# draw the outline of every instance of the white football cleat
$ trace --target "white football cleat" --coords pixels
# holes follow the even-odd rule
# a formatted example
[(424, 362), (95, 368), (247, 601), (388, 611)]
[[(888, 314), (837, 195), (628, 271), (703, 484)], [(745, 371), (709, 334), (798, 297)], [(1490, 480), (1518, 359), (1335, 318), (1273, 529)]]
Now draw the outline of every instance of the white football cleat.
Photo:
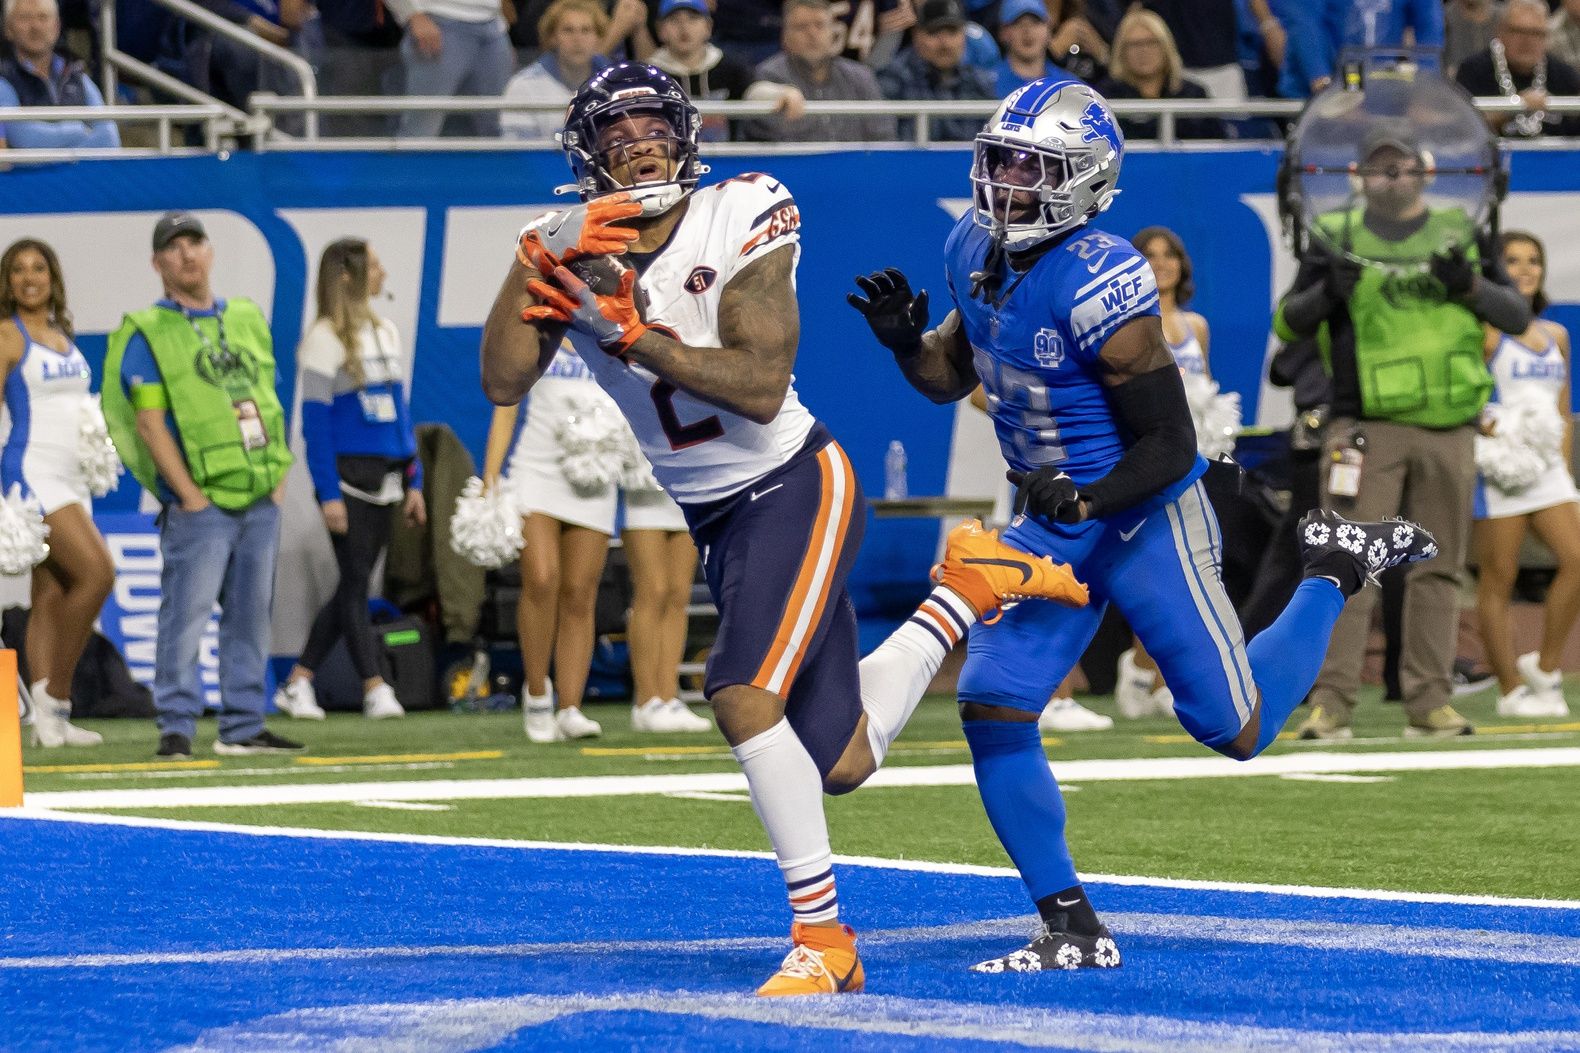
[(371, 720), (404, 718), (405, 711), (399, 702), (391, 686), (385, 682), (373, 688), (365, 695), (363, 705), (364, 716)]
[(601, 725), (585, 715), (580, 707), (574, 706), (559, 709), (555, 714), (554, 720), (562, 739), (577, 739), (601, 736)]
[(1112, 718), (1083, 707), (1072, 698), (1053, 697), (1038, 719), (1039, 730), (1065, 732), (1110, 730), (1114, 723)]
[(326, 713), (319, 705), (316, 699), (316, 692), (310, 680), (304, 679), (289, 680), (278, 687), (274, 695), (274, 704), (276, 709), (294, 719), (317, 720), (321, 721), (326, 719)]

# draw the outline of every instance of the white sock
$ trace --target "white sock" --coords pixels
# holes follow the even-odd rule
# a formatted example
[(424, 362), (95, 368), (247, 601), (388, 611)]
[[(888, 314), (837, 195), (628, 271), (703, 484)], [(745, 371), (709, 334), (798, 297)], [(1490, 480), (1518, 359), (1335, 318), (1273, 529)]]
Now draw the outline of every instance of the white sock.
[(748, 780), (752, 803), (767, 833), (785, 879), (795, 921), (805, 923), (831, 922), (838, 918), (837, 896), (831, 866), (831, 848), (824, 815), (822, 779), (812, 758), (785, 718), (772, 727), (731, 749)]
[(528, 688), (523, 683), (522, 694), (522, 707), (525, 712), (550, 712), (554, 707), (553, 689), (549, 686), (543, 695), (539, 696), (531, 694)]
[(70, 704), (69, 699), (65, 700), (58, 699), (47, 692), (48, 679), (42, 679), (31, 685), (29, 695), (34, 705), (40, 707), (48, 707), (51, 714), (57, 714), (61, 720), (68, 720), (70, 716)]
[(875, 762), (881, 766), (893, 741), (905, 726), (946, 655), (961, 640), (977, 617), (970, 605), (952, 590), (939, 585), (904, 624), (860, 663), (860, 682), (863, 708), (868, 718), (867, 737)]

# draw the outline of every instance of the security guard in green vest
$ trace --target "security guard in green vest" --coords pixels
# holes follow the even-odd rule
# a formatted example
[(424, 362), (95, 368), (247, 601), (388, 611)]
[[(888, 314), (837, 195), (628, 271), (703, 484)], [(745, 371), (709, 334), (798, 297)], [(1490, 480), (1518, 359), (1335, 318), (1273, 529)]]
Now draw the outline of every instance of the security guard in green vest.
[[(1306, 259), (1275, 317), (1275, 331), (1286, 342), (1315, 335), (1324, 346), (1334, 389), (1322, 474), (1324, 505), (1349, 518), (1369, 520), (1401, 515), (1430, 530), (1441, 548), (1438, 558), (1408, 571), (1400, 675), (1407, 719), (1406, 736), (1470, 735), (1474, 728), (1450, 706), (1458, 613), (1457, 592), (1469, 535), (1475, 476), (1473, 441), (1480, 413), (1493, 387), (1482, 353), (1484, 324), (1513, 334), (1523, 333), (1532, 320), (1528, 304), (1510, 287), (1495, 263), (1478, 267), (1477, 232), (1462, 209), (1431, 209), (1424, 197), (1431, 162), (1407, 127), (1380, 123), (1363, 139), (1355, 175), (1362, 204), (1317, 218), (1318, 240), (1347, 251), (1342, 255), (1319, 249)], [(1351, 598), (1333, 633), (1326, 660), (1311, 695), (1312, 713), (1299, 729), (1300, 738), (1348, 739), (1376, 590), (1364, 590)]]
[(159, 520), (163, 562), (154, 685), (162, 759), (190, 757), (196, 722), (206, 703), (200, 663), (202, 639), (215, 603), (223, 603), (218, 636), (219, 730), (216, 754), (300, 751), (303, 747), (265, 729), (265, 668), (270, 646), (270, 615), (284, 478), (291, 464), (284, 413), (275, 390), (275, 369), (269, 325), (257, 306), (246, 299), (216, 299), (209, 282), (215, 254), (201, 222), (190, 213), (172, 212), (161, 217), (153, 232), (153, 265), (163, 281), (166, 296), (152, 307), (129, 314), (109, 340), (102, 401), (110, 432), (124, 463), (163, 507)]

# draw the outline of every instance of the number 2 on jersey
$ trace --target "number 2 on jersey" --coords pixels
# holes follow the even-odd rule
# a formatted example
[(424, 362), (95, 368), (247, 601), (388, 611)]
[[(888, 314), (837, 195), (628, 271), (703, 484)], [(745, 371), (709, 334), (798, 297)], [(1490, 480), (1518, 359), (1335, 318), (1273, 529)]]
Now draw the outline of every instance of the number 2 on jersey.
[(650, 391), (662, 428), (673, 450), (680, 450), (723, 436), (724, 429), (719, 417), (713, 415), (688, 424), (682, 423), (672, 401), (678, 389), (668, 381), (660, 379), (655, 382)]
[[(999, 361), (979, 349), (973, 348), (976, 371), (982, 379), (990, 416), (1005, 427), (998, 429), (1001, 442), (1012, 447), (1021, 462), (1036, 467), (1057, 464), (1067, 459), (1046, 385), (1036, 376)], [(1005, 441), (1005, 428), (1010, 434)]]

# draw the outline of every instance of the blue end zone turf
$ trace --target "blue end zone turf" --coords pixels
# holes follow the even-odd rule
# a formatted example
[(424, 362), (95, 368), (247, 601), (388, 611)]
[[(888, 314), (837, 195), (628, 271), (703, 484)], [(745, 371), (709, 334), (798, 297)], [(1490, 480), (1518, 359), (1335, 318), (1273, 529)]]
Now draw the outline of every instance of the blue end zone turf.
[(0, 1050), (542, 1050), (566, 1048), (799, 1049), (830, 1038), (864, 1050), (1051, 1048), (1060, 1049), (1580, 1049), (1580, 910), (1431, 904), (1113, 885), (1088, 886), (1127, 958), (1120, 971), (978, 976), (965, 967), (1025, 942), (1030, 908), (1015, 878), (840, 866), (841, 903), (861, 934), (868, 994), (834, 999), (762, 1000), (748, 997), (787, 949), (787, 915), (778, 871), (768, 859), (505, 848), (273, 836), (4, 819), (0, 933)]

